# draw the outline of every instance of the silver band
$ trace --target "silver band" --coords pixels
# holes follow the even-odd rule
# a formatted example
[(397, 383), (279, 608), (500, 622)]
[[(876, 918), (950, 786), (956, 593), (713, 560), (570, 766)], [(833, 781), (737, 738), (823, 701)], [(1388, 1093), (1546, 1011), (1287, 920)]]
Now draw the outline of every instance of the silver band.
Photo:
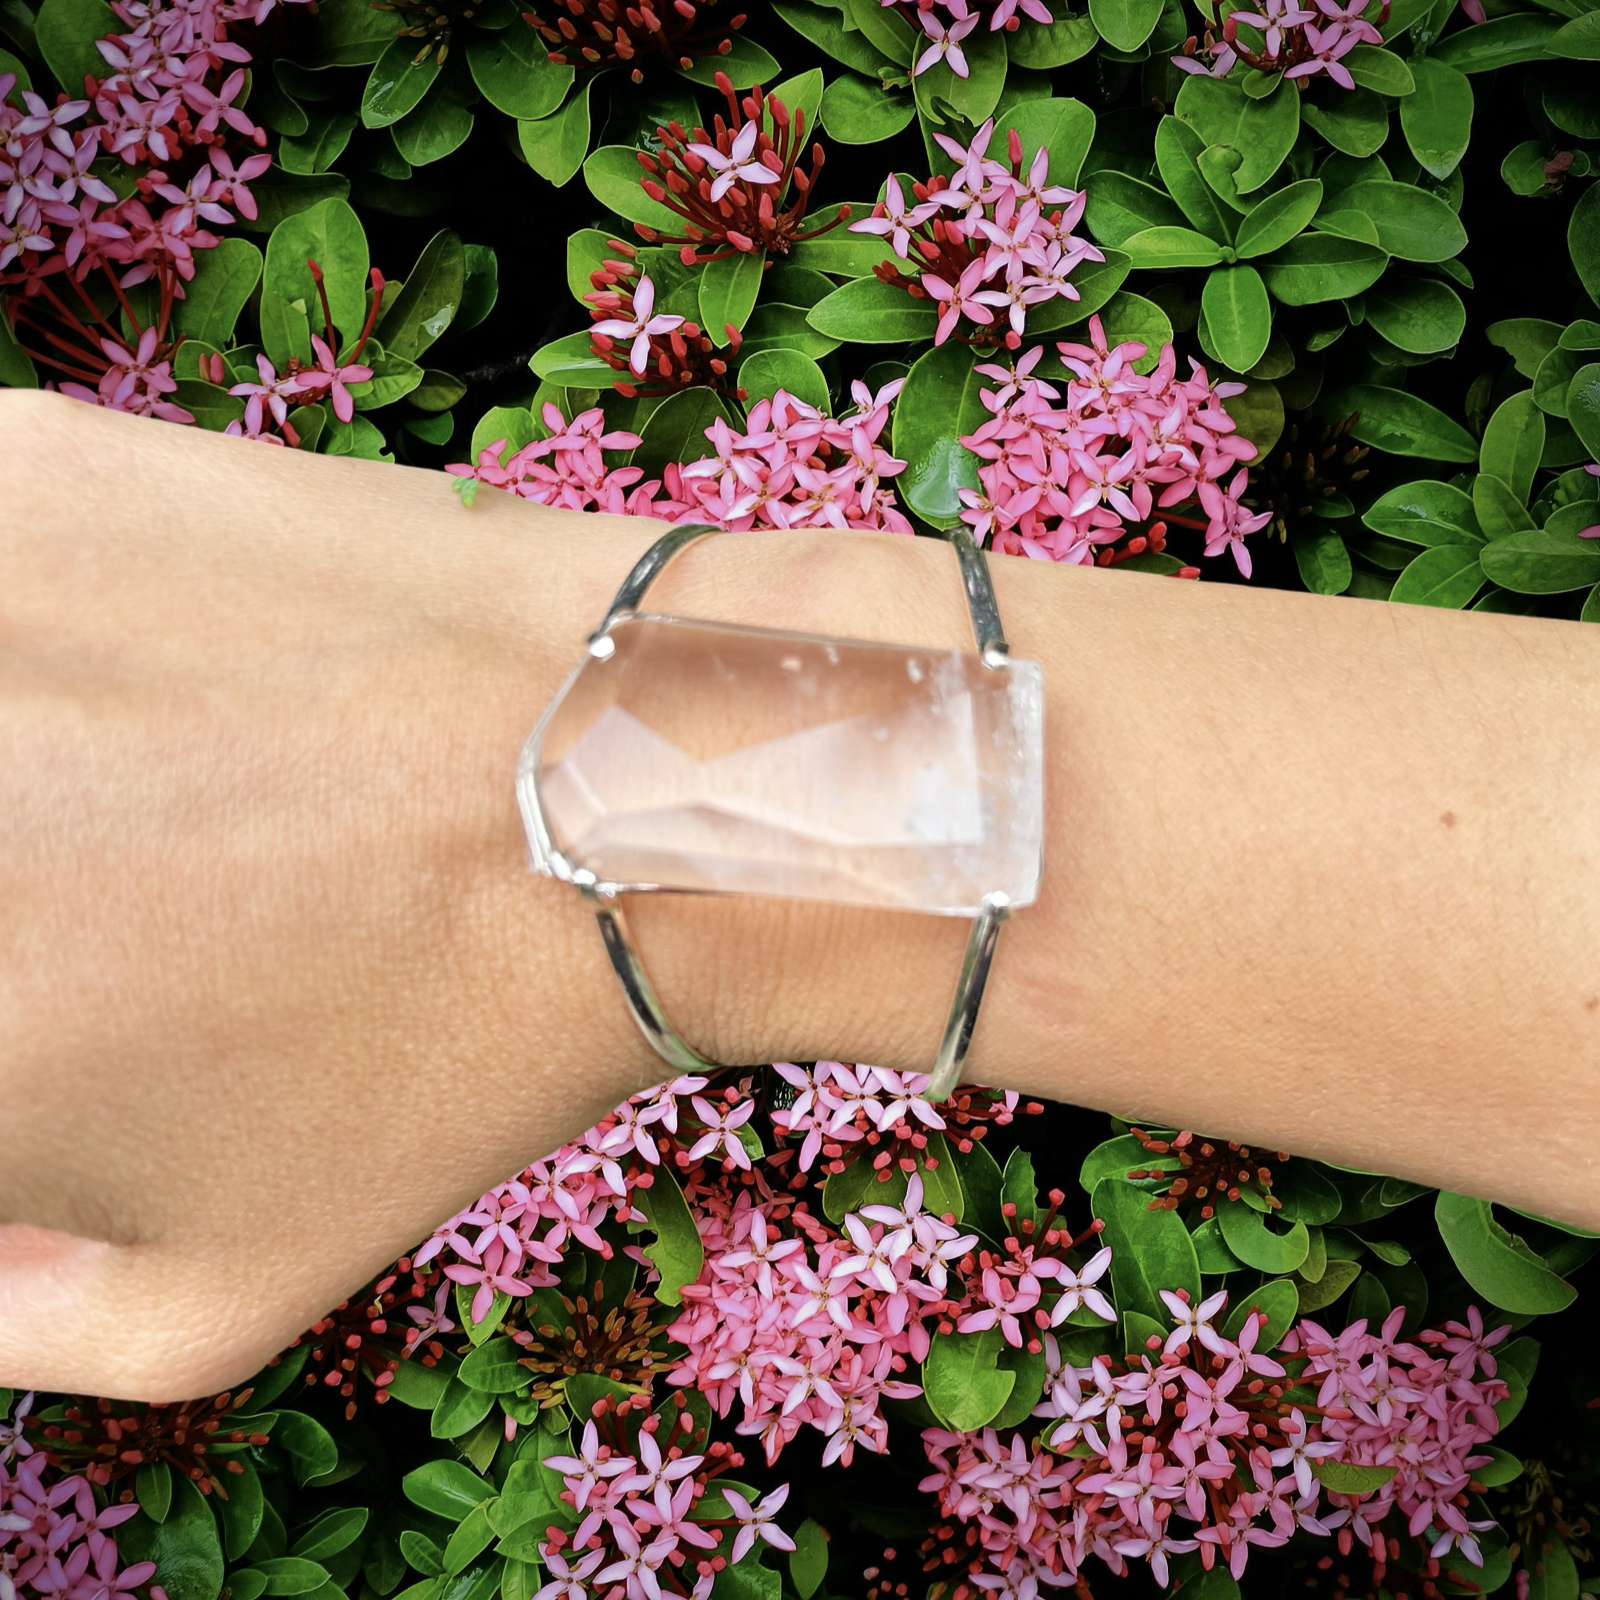
[[(702, 1057), (681, 1037), (666, 1016), (629, 931), (618, 892), (580, 870), (572, 877), (595, 913), (606, 951), (635, 1021), (654, 1050), (677, 1072), (717, 1071), (724, 1065)], [(925, 1094), (930, 1102), (946, 1100), (959, 1081), (985, 989), (1001, 924), (1010, 913), (1004, 894), (990, 894), (973, 921), (943, 1035)], [(985, 556), (964, 526), (958, 524), (942, 532), (957, 554), (978, 655), (989, 670), (1004, 671), (1009, 664), (1009, 653)], [(722, 531), (711, 525), (691, 524), (674, 527), (651, 545), (629, 573), (588, 644), (590, 655), (603, 660), (615, 649), (609, 633), (615, 624), (635, 613), (652, 583), (677, 554), (699, 539)]]

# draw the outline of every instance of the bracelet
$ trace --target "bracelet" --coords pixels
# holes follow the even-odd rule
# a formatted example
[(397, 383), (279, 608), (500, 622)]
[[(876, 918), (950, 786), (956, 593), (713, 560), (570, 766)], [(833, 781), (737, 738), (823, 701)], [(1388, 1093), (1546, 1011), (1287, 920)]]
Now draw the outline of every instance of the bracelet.
[[(646, 1039), (675, 1071), (719, 1070), (681, 1038), (667, 1018), (628, 930), (620, 897), (645, 892), (775, 894), (972, 917), (971, 929), (926, 1097), (937, 1103), (955, 1089), (975, 1026), (1002, 922), (1038, 895), (1043, 833), (1042, 673), (1038, 663), (1011, 659), (984, 554), (961, 525), (943, 534), (957, 554), (976, 652), (935, 650), (649, 614), (639, 609), (651, 584), (676, 554), (720, 529), (697, 524), (673, 527), (638, 560), (588, 643), (586, 655), (550, 703), (520, 752), (516, 787), (534, 870), (575, 885), (590, 905), (629, 1008)], [(738, 708), (717, 738), (692, 713), (708, 694)]]

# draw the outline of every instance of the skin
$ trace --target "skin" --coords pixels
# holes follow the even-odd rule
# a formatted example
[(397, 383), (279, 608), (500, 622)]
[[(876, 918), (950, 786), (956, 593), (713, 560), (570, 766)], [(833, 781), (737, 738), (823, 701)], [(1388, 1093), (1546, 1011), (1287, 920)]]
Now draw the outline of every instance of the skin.
[[(0, 392), (0, 816), (0, 1384), (161, 1401), (232, 1386), (451, 1213), (664, 1074), (626, 1015), (587, 912), (568, 888), (531, 875), (510, 781), (519, 747), (656, 524), (552, 512), (488, 492), (464, 510), (442, 474), (269, 450), (36, 395)], [(1461, 1190), (1600, 1228), (1600, 979), (1593, 956), (1600, 925), (1600, 632), (1571, 623), (1452, 613), (998, 559), (991, 564), (1014, 655), (1044, 663), (1048, 839), (1041, 896), (1006, 927), (968, 1069), (980, 1081)], [(636, 899), (633, 929), (679, 1030), (714, 1060), (846, 1059), (917, 1068), (932, 1059), (966, 932), (960, 920), (747, 897)], [(971, 643), (952, 554), (934, 540), (768, 533), (708, 540), (668, 570), (651, 603), (678, 614), (933, 645)]]

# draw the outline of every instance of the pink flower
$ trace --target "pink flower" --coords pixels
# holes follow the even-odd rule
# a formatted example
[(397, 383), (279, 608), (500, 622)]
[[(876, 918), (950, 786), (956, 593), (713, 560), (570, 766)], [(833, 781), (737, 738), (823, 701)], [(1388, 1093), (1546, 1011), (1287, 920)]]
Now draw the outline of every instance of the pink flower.
[(641, 275), (633, 294), (633, 317), (628, 319), (614, 318), (593, 323), (591, 331), (620, 339), (632, 339), (629, 361), (630, 370), (642, 376), (647, 366), (651, 338), (672, 332), (683, 325), (685, 317), (665, 314), (654, 315), (655, 285), (647, 275)]
[(786, 1501), (790, 1485), (784, 1484), (754, 1505), (742, 1494), (730, 1487), (723, 1487), (722, 1491), (738, 1529), (730, 1555), (731, 1562), (736, 1565), (752, 1547), (758, 1537), (777, 1550), (790, 1551), (795, 1549), (794, 1541), (773, 1521), (777, 1512)]
[[(759, 184), (774, 184), (780, 181), (780, 173), (751, 158), (760, 130), (759, 123), (751, 121), (745, 123), (732, 141), (729, 152), (725, 154), (713, 145), (692, 142), (686, 147), (716, 174), (710, 188), (709, 199), (719, 202), (738, 180)], [(641, 279), (641, 287), (649, 280)]]
[(965, 0), (949, 0), (952, 19), (948, 24), (928, 11), (921, 13), (923, 31), (932, 43), (919, 57), (913, 69), (913, 76), (919, 75), (942, 60), (946, 61), (955, 75), (966, 79), (971, 71), (960, 43), (977, 27), (979, 17), (968, 12)]

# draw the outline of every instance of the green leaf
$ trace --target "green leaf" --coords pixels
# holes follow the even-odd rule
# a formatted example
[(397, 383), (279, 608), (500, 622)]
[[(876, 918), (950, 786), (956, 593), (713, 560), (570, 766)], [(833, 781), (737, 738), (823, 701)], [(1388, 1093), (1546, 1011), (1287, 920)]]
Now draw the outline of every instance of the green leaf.
[[(1485, 429), (1479, 457), (1481, 472), (1492, 474), (1508, 486), (1520, 504), (1526, 504), (1531, 495), (1534, 477), (1543, 452), (1546, 432), (1544, 418), (1534, 403), (1532, 390), (1523, 390), (1509, 397), (1495, 411)], [(1485, 532), (1493, 533), (1485, 523)]]
[(230, 1576), (229, 1583), (230, 1600), (258, 1600), (265, 1590), (266, 1582), (265, 1576), (253, 1568), (236, 1569)]
[[(164, 1462), (142, 1464), (137, 1470), (135, 1480), (135, 1496), (144, 1513), (157, 1523), (164, 1521), (170, 1508), (172, 1495), (172, 1476), (170, 1467)], [(5, 1410), (0, 1408), (0, 1415), (5, 1415)]]
[(401, 157), (414, 167), (424, 166), (443, 159), (461, 146), (470, 135), (475, 121), (474, 113), (461, 97), (462, 90), (474, 101), (477, 97), (462, 83), (458, 74), (452, 74), (439, 94), (431, 95), (392, 127), (392, 139)]
[(457, 1527), (445, 1546), (441, 1559), (444, 1573), (452, 1576), (460, 1572), (476, 1559), (496, 1536), (488, 1515), (488, 1503), (473, 1508)]
[(1594, 521), (1594, 506), (1576, 504), (1557, 509), (1543, 528), (1513, 533), (1484, 547), (1481, 558), (1485, 573), (1503, 588), (1519, 594), (1543, 594), (1560, 593), (1588, 587), (1600, 581), (1600, 541), (1580, 537), (1579, 530)]
[(746, 359), (768, 349), (796, 351), (819, 360), (837, 347), (840, 341), (823, 334), (809, 324), (805, 308), (778, 304), (759, 305), (746, 326), (741, 350)]
[(1161, 0), (1089, 0), (1089, 15), (1099, 36), (1114, 49), (1127, 53), (1135, 52), (1153, 33), (1161, 14)]
[(465, 53), (473, 81), (493, 107), (519, 120), (539, 120), (558, 110), (575, 78), (575, 68), (550, 62), (546, 43), (532, 26), (513, 26), (496, 32), (475, 28), (468, 36)]
[(762, 1544), (758, 1542), (748, 1551), (740, 1562), (723, 1568), (717, 1575), (711, 1591), (711, 1600), (780, 1600), (782, 1586), (780, 1573), (762, 1564)]
[(1391, 51), (1369, 44), (1359, 44), (1346, 53), (1341, 59), (1358, 86), (1383, 94), (1394, 96), (1405, 96), (1414, 92), (1415, 80), (1405, 60)]
[(1465, 152), (1469, 141), (1474, 105), (1471, 84), (1461, 72), (1433, 56), (1414, 58), (1412, 64), (1417, 91), (1400, 102), (1401, 127), (1410, 149), (1423, 168), (1436, 178), (1445, 179), (1455, 170)]
[(731, 324), (735, 330), (742, 329), (755, 305), (760, 290), (765, 262), (764, 252), (737, 252), (708, 263), (701, 274), (699, 289), (700, 323), (709, 336), (719, 345), (728, 343), (726, 325)]
[[(687, 464), (712, 453), (706, 433), (718, 420), (729, 421), (726, 408), (713, 390), (696, 386), (670, 395), (652, 412), (641, 431), (641, 443), (635, 450), (631, 465), (643, 467), (646, 477), (659, 477), (669, 463)], [(663, 1224), (675, 1235), (679, 1221), (670, 1196), (664, 1202)], [(693, 1281), (699, 1270), (698, 1262), (692, 1275), (684, 1281)]]
[(1480, 526), (1490, 541), (1531, 530), (1537, 525), (1521, 499), (1504, 480), (1487, 471), (1477, 475), (1473, 483), (1474, 510)]
[(263, 262), (262, 251), (245, 239), (229, 235), (213, 249), (195, 252), (195, 277), (185, 285), (185, 299), (175, 302), (172, 319), (173, 331), (225, 350), (232, 344), (235, 325), (261, 277)]
[(811, 358), (790, 350), (770, 349), (759, 352), (742, 363), (739, 370), (739, 382), (747, 392), (749, 404), (771, 397), (781, 389), (825, 413), (830, 409), (830, 399), (827, 381), (821, 370)]
[(322, 319), (317, 289), (306, 263), (314, 258), (324, 276), (324, 287), (334, 324), (343, 342), (353, 341), (359, 334), (366, 317), (369, 262), (368, 245), (362, 225), (353, 208), (344, 199), (328, 198), (286, 219), (274, 229), (267, 244), (264, 285), (288, 302), (300, 301), (311, 313), (315, 330), (321, 333)]
[(1143, 230), (1157, 226), (1183, 227), (1184, 214), (1164, 191), (1111, 168), (1103, 168), (1090, 174), (1086, 180), (1087, 198), (1084, 220), (1090, 234), (1101, 245), (1120, 246), (1125, 239)]
[(30, 358), (17, 342), (6, 314), (0, 309), (0, 386), (19, 388), (34, 388), (38, 386), (37, 373)]
[(1285, 420), (1285, 409), (1281, 393), (1274, 382), (1248, 379), (1245, 393), (1230, 398), (1226, 403), (1227, 414), (1235, 421), (1238, 434), (1256, 447), (1256, 455), (1245, 462), (1247, 466), (1254, 466), (1270, 451), (1282, 433)]
[(1464, 73), (1476, 73), (1525, 62), (1547, 61), (1549, 48), (1563, 31), (1555, 19), (1537, 14), (1519, 13), (1492, 17), (1483, 22), (1464, 27), (1440, 40), (1429, 50), (1430, 58)]
[(969, 1225), (977, 1227), (992, 1240), (998, 1241), (1005, 1233), (1001, 1212), (1003, 1180), (1001, 1170), (984, 1143), (975, 1141), (971, 1150), (953, 1157), (956, 1173), (964, 1195), (964, 1219)]
[(1413, 480), (1385, 493), (1361, 518), (1368, 527), (1387, 536), (1413, 543), (1430, 546), (1446, 543), (1483, 543), (1470, 497), (1452, 485), (1432, 480)]
[(593, 353), (591, 335), (586, 330), (562, 338), (540, 348), (530, 359), (529, 366), (535, 375), (557, 386), (570, 387), (609, 388), (617, 375), (609, 365)]
[(440, 1439), (457, 1439), (478, 1425), (495, 1405), (495, 1397), (472, 1389), (457, 1376), (451, 1378), (443, 1394), (435, 1406), (430, 1421), (430, 1436)]
[(1145, 229), (1124, 239), (1121, 244), (1133, 267), (1143, 269), (1216, 266), (1222, 261), (1221, 247), (1207, 236), (1188, 228), (1160, 226)]
[(1014, 1208), (1014, 1216), (1018, 1224), (1037, 1221), (1037, 1181), (1031, 1154), (1019, 1147), (1011, 1152), (1003, 1171), (1001, 1193), (1002, 1215), (1006, 1206)]
[(1321, 1275), (1313, 1282), (1297, 1281), (1300, 1300), (1300, 1315), (1309, 1315), (1335, 1302), (1362, 1273), (1357, 1261), (1330, 1259)]
[(1560, 324), (1537, 318), (1511, 318), (1491, 323), (1484, 332), (1491, 344), (1503, 349), (1510, 355), (1519, 374), (1530, 379), (1535, 377), (1542, 361), (1559, 343), (1562, 331)]
[(1263, 199), (1238, 223), (1235, 250), (1240, 259), (1264, 255), (1280, 249), (1303, 231), (1316, 213), (1323, 196), (1323, 184), (1316, 179), (1305, 179), (1290, 184)]
[(1133, 1135), (1122, 1135), (1097, 1145), (1084, 1159), (1078, 1174), (1079, 1185), (1090, 1195), (1102, 1179), (1113, 1178), (1131, 1183), (1147, 1192), (1159, 1186), (1162, 1179), (1128, 1179), (1130, 1171), (1153, 1169), (1164, 1172), (1177, 1172), (1182, 1170), (1181, 1160), (1174, 1153), (1164, 1156), (1152, 1154)]
[(855, 29), (892, 63), (904, 67), (911, 66), (913, 48), (923, 35), (914, 30), (898, 10), (883, 8), (878, 0), (845, 0), (846, 27)]
[[(805, 39), (809, 41), (828, 59), (851, 69), (873, 85), (880, 94), (877, 82), (880, 72), (895, 65), (859, 28), (848, 24), (844, 13), (849, 8), (798, 3), (794, 0), (773, 0), (772, 9)], [(909, 28), (894, 36), (909, 49)]]
[(288, 1452), (294, 1471), (295, 1481), (302, 1486), (334, 1470), (338, 1463), (338, 1447), (332, 1436), (323, 1425), (307, 1414), (296, 1410), (284, 1410), (279, 1413), (271, 1434), (272, 1443)]
[(677, 70), (687, 79), (706, 86), (714, 86), (717, 72), (727, 72), (735, 89), (746, 89), (768, 81), (781, 70), (779, 62), (755, 41), (742, 34), (734, 34), (731, 49), (727, 54), (708, 54), (693, 58), (688, 66), (679, 66)]
[(44, 0), (34, 20), (36, 45), (56, 79), (72, 98), (82, 97), (86, 75), (99, 80), (111, 75), (111, 68), (96, 48), (96, 41), (126, 31), (125, 26), (103, 0)]
[(1600, 60), (1600, 13), (1589, 12), (1572, 19), (1545, 40), (1544, 49), (1548, 54), (1573, 59)]
[(1530, 1550), (1523, 1555), (1526, 1562), (1531, 1558), (1526, 1600), (1579, 1600), (1581, 1590), (1580, 1575), (1571, 1550), (1557, 1531), (1541, 1537), (1541, 1547), (1537, 1554)]
[(1374, 155), (1386, 142), (1390, 127), (1388, 107), (1383, 98), (1371, 90), (1358, 87), (1352, 91), (1339, 93), (1326, 103), (1318, 104), (1308, 100), (1300, 107), (1303, 120), (1335, 149), (1343, 154), (1360, 159)]
[(493, 1486), (461, 1462), (446, 1458), (439, 1458), (427, 1462), (408, 1473), (401, 1479), (401, 1488), (406, 1498), (423, 1509), (454, 1523), (462, 1521), (470, 1511), (490, 1498), (493, 1493)]
[[(1287, 1333), (1299, 1312), (1299, 1294), (1293, 1282), (1281, 1278), (1270, 1280), (1238, 1298), (1238, 1303), (1232, 1307), (1222, 1330), (1224, 1339), (1236, 1341), (1251, 1313), (1259, 1313), (1264, 1320), (1255, 1345), (1256, 1351), (1265, 1352), (1275, 1349)], [(1236, 1208), (1229, 1205), (1219, 1208), (1218, 1217)]]
[(398, 295), (384, 313), (375, 331), (389, 354), (414, 361), (435, 343), (450, 325), (461, 302), (465, 280), (465, 252), (458, 236), (450, 230), (442, 230), (427, 243)]
[(1271, 336), (1272, 312), (1265, 285), (1255, 267), (1247, 265), (1217, 268), (1208, 274), (1202, 292), (1202, 309), (1210, 339), (1218, 357), (1234, 371), (1246, 372), (1262, 358)]
[(260, 1478), (252, 1463), (246, 1463), (243, 1474), (228, 1476), (228, 1499), (215, 1507), (221, 1523), (226, 1556), (230, 1562), (237, 1561), (249, 1550), (261, 1529), (265, 1504)]
[(1361, 1466), (1325, 1458), (1311, 1463), (1311, 1472), (1329, 1492), (1355, 1495), (1372, 1493), (1381, 1488), (1396, 1475), (1396, 1466)]
[(290, 1554), (313, 1562), (324, 1562), (353, 1544), (363, 1531), (369, 1518), (369, 1510), (364, 1505), (332, 1509), (319, 1516), (291, 1547)]
[(1463, 609), (1482, 587), (1484, 578), (1477, 547), (1458, 544), (1445, 544), (1424, 551), (1412, 560), (1399, 575), (1389, 596), (1392, 602), (1425, 605), (1448, 609)]
[(533, 170), (557, 187), (566, 186), (582, 167), (591, 131), (590, 95), (594, 78), (585, 80), (558, 111), (537, 120), (518, 120), (518, 141), (521, 152)]
[(1148, 1196), (1132, 1184), (1109, 1177), (1096, 1185), (1091, 1200), (1092, 1213), (1105, 1222), (1101, 1243), (1112, 1248), (1111, 1274), (1116, 1307), (1120, 1313), (1137, 1312), (1165, 1327), (1171, 1321), (1158, 1291), (1188, 1289), (1192, 1300), (1200, 1299), (1200, 1273), (1194, 1245), (1176, 1210), (1148, 1210)]
[(472, 1389), (491, 1394), (513, 1393), (531, 1381), (531, 1372), (519, 1365), (520, 1348), (507, 1336), (493, 1338), (468, 1353), (463, 1360), (459, 1372), (460, 1380)]
[(845, 72), (828, 84), (822, 98), (819, 116), (820, 125), (835, 142), (856, 145), (874, 144), (891, 138), (907, 126), (917, 114), (912, 96), (888, 93), (880, 83), (853, 72)]
[(1566, 414), (1573, 428), (1593, 459), (1600, 460), (1600, 363), (1592, 363), (1582, 367), (1573, 376), (1566, 390)]
[(369, 65), (377, 61), (395, 37), (396, 22), (393, 13), (382, 12), (359, 0), (326, 0), (317, 9), (310, 53), (297, 58), (307, 66), (319, 68), (340, 65)]
[(1247, 1265), (1272, 1274), (1292, 1272), (1305, 1261), (1310, 1245), (1306, 1224), (1297, 1221), (1285, 1235), (1272, 1231), (1261, 1213), (1243, 1203), (1228, 1203), (1217, 1208), (1222, 1236), (1230, 1251)]
[(999, 1415), (1016, 1382), (1016, 1375), (997, 1366), (1005, 1342), (998, 1327), (975, 1333), (934, 1334), (923, 1368), (922, 1381), (928, 1403), (943, 1425), (957, 1432), (981, 1429)]
[(285, 170), (306, 175), (326, 172), (344, 152), (355, 129), (359, 124), (359, 115), (354, 111), (324, 111), (319, 108), (310, 113), (307, 133), (298, 137), (283, 137), (279, 145), (279, 159)]
[(988, 118), (996, 108), (1004, 89), (1008, 66), (1008, 57), (1003, 39), (993, 32), (985, 31), (966, 38), (963, 48), (968, 70), (964, 76), (958, 76), (944, 60), (915, 75), (913, 90), (918, 111), (928, 124), (936, 125), (941, 121), (940, 108), (946, 106), (968, 121), (977, 124)]
[(160, 1524), (140, 1515), (118, 1526), (115, 1541), (123, 1567), (147, 1560), (156, 1562), (162, 1585), (171, 1600), (217, 1600), (223, 1584), (224, 1561), (217, 1524), (203, 1495), (188, 1476), (174, 1475), (172, 1499), (166, 1518)]
[(1472, 1474), (1472, 1481), (1485, 1487), (1499, 1487), (1514, 1481), (1524, 1473), (1521, 1460), (1511, 1452), (1499, 1446), (1485, 1445), (1480, 1446), (1477, 1453), (1487, 1454), (1493, 1458), (1489, 1464), (1475, 1469)]
[(1456, 1265), (1472, 1289), (1503, 1310), (1522, 1315), (1547, 1314), (1562, 1310), (1576, 1298), (1576, 1291), (1555, 1273), (1528, 1247), (1494, 1220), (1489, 1202), (1441, 1190), (1436, 1200), (1435, 1217), (1444, 1243)]
[(645, 224), (670, 235), (678, 235), (683, 220), (667, 207), (651, 199), (643, 190), (640, 181), (648, 175), (639, 163), (637, 150), (629, 146), (609, 145), (599, 147), (583, 162), (583, 174), (590, 192), (607, 208), (627, 220)]
[[(660, 1277), (654, 1288), (655, 1299), (671, 1307), (681, 1304), (681, 1289), (699, 1277), (703, 1263), (703, 1248), (698, 1228), (674, 1174), (658, 1166), (651, 1188), (634, 1190), (637, 1206), (644, 1211), (658, 1237), (644, 1249)], [(673, 396), (650, 418), (651, 423), (679, 396)], [(699, 459), (691, 455), (684, 460)]]
[(361, 119), (364, 126), (374, 128), (390, 126), (415, 108), (439, 75), (440, 69), (435, 53), (429, 49), (420, 63), (414, 60), (419, 43), (415, 38), (395, 38), (373, 65), (364, 89), (361, 105)]
[(794, 1548), (789, 1555), (788, 1562), (791, 1581), (801, 1600), (810, 1600), (824, 1580), (828, 1566), (828, 1536), (816, 1522), (808, 1518), (793, 1534)]
[(1342, 594), (1349, 586), (1353, 573), (1351, 559), (1343, 538), (1334, 531), (1301, 532), (1297, 530), (1290, 540), (1301, 580), (1310, 592), (1327, 595)]
[(1357, 183), (1340, 194), (1339, 207), (1361, 211), (1375, 226), (1379, 247), (1401, 260), (1430, 263), (1445, 260), (1457, 255), (1466, 244), (1466, 233), (1455, 211), (1442, 199), (1412, 185), (1380, 180)]
[(893, 414), (893, 451), (908, 464), (896, 483), (900, 496), (922, 519), (939, 528), (954, 520), (962, 509), (958, 490), (978, 488), (977, 460), (958, 440), (974, 431), (989, 416), (980, 400), (986, 381), (976, 373), (973, 351), (953, 342), (930, 351), (913, 364)]
[(1275, 300), (1285, 305), (1298, 306), (1349, 299), (1371, 287), (1382, 275), (1388, 263), (1388, 256), (1376, 246), (1323, 233), (1309, 233), (1298, 236), (1260, 264), (1264, 279)]
[(844, 1170), (830, 1175), (823, 1186), (823, 1209), (826, 1217), (837, 1224), (847, 1215), (870, 1203), (898, 1204), (906, 1192), (906, 1175), (896, 1167), (891, 1169), (887, 1178), (880, 1182), (869, 1160), (857, 1159), (846, 1166)]
[(842, 342), (899, 344), (932, 338), (938, 316), (932, 300), (912, 298), (907, 291), (868, 277), (850, 281), (806, 312), (806, 322), (820, 333)]
[(1006, 35), (1007, 48), (1013, 65), (1031, 70), (1046, 71), (1078, 60), (1093, 51), (1099, 37), (1092, 18), (1079, 12), (1058, 17), (1048, 27), (1026, 23), (1015, 33)]
[(1038, 149), (1044, 149), (1048, 156), (1047, 182), (1077, 188), (1082, 167), (1096, 132), (1094, 111), (1077, 99), (1061, 97), (1020, 100), (997, 117), (991, 150), (1004, 151), (1008, 132), (1015, 129), (1021, 142), (1024, 170), (1030, 166)]
[(1367, 323), (1397, 348), (1415, 354), (1437, 354), (1453, 349), (1464, 333), (1466, 312), (1460, 297), (1449, 286), (1433, 278), (1387, 277), (1369, 292), (1365, 301)]
[(1349, 432), (1357, 440), (1393, 454), (1468, 464), (1477, 462), (1478, 442), (1459, 424), (1431, 404), (1409, 393), (1376, 384), (1357, 384), (1340, 391), (1337, 401), (1329, 403), (1343, 414), (1360, 413)]
[(1292, 84), (1283, 83), (1266, 99), (1249, 99), (1236, 81), (1191, 74), (1185, 78), (1174, 103), (1175, 114), (1194, 129), (1206, 146), (1219, 146), (1238, 151), (1242, 160), (1233, 177), (1239, 195), (1251, 194), (1273, 177), (1294, 145), (1300, 122), (1300, 96)]
[(330, 1580), (327, 1570), (317, 1562), (289, 1556), (256, 1562), (255, 1569), (266, 1579), (262, 1593), (267, 1596), (295, 1596), (311, 1594), (322, 1588)]
[(1234, 239), (1236, 214), (1223, 204), (1214, 188), (1202, 175), (1199, 163), (1206, 146), (1197, 132), (1177, 116), (1164, 116), (1157, 128), (1155, 143), (1157, 165), (1163, 184), (1193, 228), (1220, 244), (1227, 244)]

